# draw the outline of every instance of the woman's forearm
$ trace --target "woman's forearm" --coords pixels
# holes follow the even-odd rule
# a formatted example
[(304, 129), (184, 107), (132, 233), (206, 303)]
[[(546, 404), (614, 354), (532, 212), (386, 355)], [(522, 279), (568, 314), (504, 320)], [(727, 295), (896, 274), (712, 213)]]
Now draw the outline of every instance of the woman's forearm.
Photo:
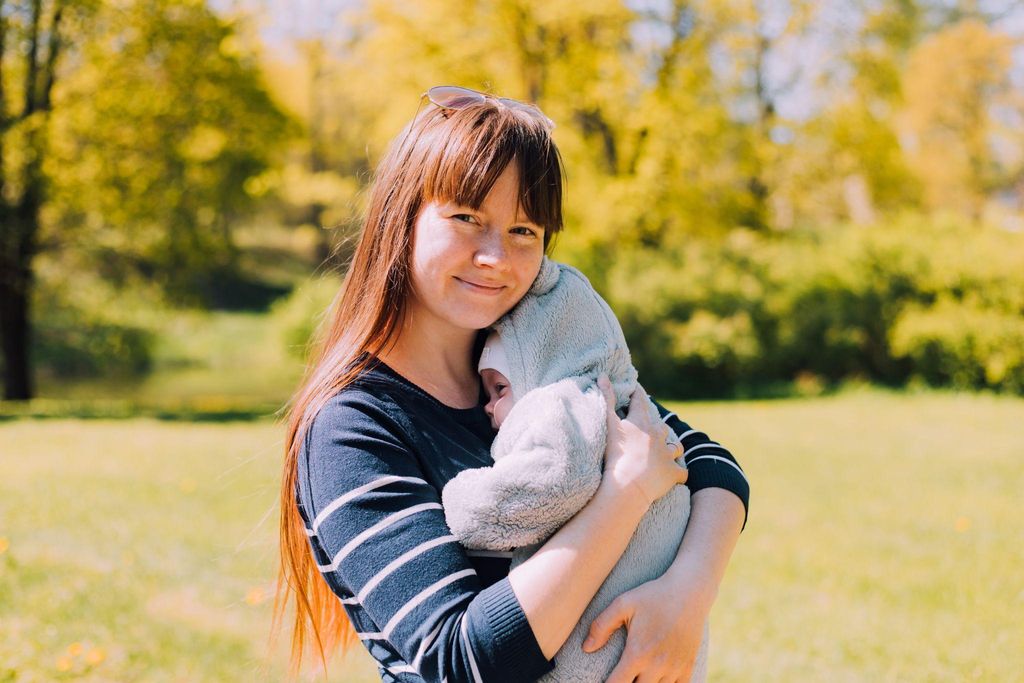
[(509, 581), (524, 611), (542, 652), (550, 660), (568, 638), (588, 605), (623, 553), (648, 506), (646, 501), (602, 485), (588, 504), (546, 542), (537, 552), (510, 572)]
[(690, 595), (699, 595), (705, 600), (708, 610), (717, 596), (718, 589), (740, 534), (744, 519), (744, 506), (736, 495), (724, 489), (716, 488), (706, 488), (698, 491), (692, 496), (690, 518), (676, 558), (664, 576), (667, 581), (696, 582), (691, 588), (697, 588), (696, 593), (690, 589)]

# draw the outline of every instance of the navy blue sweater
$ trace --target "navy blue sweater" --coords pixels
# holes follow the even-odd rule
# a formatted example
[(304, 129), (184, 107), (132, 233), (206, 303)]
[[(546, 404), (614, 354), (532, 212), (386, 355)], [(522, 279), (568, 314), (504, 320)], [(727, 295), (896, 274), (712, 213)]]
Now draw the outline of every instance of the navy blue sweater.
[[(297, 502), (315, 558), (328, 585), (340, 599), (363, 644), (378, 662), (382, 681), (510, 682), (535, 680), (554, 666), (544, 657), (507, 578), (511, 554), (464, 550), (446, 526), (440, 493), (447, 481), (464, 469), (492, 465), (490, 446), (494, 433), (481, 406), (458, 410), (444, 405), (381, 363), (344, 389), (321, 410), (306, 436), (298, 466)], [(683, 437), (691, 492), (713, 485), (732, 490), (747, 504), (749, 489), (742, 472), (728, 451), (659, 407), (665, 421)]]

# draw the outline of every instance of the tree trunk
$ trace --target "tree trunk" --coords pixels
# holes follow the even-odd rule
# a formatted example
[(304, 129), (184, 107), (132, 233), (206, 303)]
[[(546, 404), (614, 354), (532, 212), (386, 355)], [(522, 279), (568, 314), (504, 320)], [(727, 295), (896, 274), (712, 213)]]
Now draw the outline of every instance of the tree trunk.
[[(43, 173), (42, 159), (46, 152), (46, 127), (52, 104), (51, 92), (55, 82), (57, 59), (61, 52), (60, 26), (65, 2), (58, 0), (54, 6), (54, 14), (49, 30), (48, 50), (45, 62), (41, 62), (40, 41), (43, 6), (42, 0), (32, 0), (29, 21), (29, 37), (24, 76), (24, 106), (16, 121), (30, 121), (27, 142), (30, 153), (21, 172), (23, 190), (16, 202), (0, 196), (0, 286), (0, 336), (4, 365), (4, 398), (8, 400), (27, 400), (33, 397), (30, 349), (31, 328), (29, 313), (33, 281), (33, 263), (39, 239), (40, 211), (46, 192), (46, 180)], [(6, 43), (7, 21), (0, 21), (0, 49)], [(0, 111), (0, 122), (4, 131), (11, 122), (5, 111)], [(0, 168), (0, 190), (5, 185), (4, 168)], [(0, 160), (3, 160), (3, 140), (0, 138)], [(34, 123), (30, 122), (33, 116), (42, 118)], [(4, 90), (0, 81), (0, 94)], [(0, 50), (0, 62), (4, 53)]]
[(29, 307), (31, 276), (29, 271), (21, 267), (4, 264), (0, 273), (0, 336), (2, 340), (4, 368), (4, 399), (9, 400), (27, 400), (32, 398), (33, 391), (31, 380), (29, 351), (30, 347)]

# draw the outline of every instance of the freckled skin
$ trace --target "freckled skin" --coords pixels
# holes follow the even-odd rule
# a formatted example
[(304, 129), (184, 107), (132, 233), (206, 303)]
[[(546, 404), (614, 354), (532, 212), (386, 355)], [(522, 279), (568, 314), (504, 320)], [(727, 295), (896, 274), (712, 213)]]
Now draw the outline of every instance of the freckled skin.
[(437, 333), (458, 330), (478, 330), (488, 327), (516, 304), (528, 290), (539, 270), (543, 255), (544, 229), (517, 212), (518, 168), (511, 162), (499, 177), (479, 208), (462, 207), (450, 202), (435, 201), (425, 204), (417, 217), (414, 228), (411, 260), (412, 294), (409, 302), (412, 319)]

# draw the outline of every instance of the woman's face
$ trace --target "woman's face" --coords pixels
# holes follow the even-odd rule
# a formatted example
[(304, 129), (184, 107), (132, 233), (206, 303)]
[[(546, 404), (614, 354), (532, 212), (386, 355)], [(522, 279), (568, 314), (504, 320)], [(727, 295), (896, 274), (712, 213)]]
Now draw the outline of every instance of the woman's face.
[(466, 330), (478, 330), (488, 327), (516, 304), (530, 287), (539, 270), (544, 250), (544, 229), (517, 213), (518, 168), (511, 162), (499, 177), (478, 210), (448, 202), (431, 202), (423, 206), (414, 225), (411, 268), (413, 290), (411, 300), (412, 320), (423, 321), (430, 320), (430, 325)]

